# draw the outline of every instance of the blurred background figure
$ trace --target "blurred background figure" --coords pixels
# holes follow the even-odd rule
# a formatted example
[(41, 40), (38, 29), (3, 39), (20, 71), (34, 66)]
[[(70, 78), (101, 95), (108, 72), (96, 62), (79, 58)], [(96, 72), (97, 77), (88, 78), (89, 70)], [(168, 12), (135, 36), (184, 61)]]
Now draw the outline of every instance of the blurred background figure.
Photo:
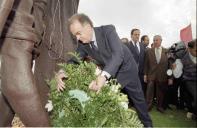
[(124, 43), (124, 44), (129, 42), (128, 38), (121, 38), (122, 43)]
[(143, 35), (141, 38), (141, 43), (143, 43), (146, 49), (150, 48), (148, 47), (149, 43), (149, 37), (147, 35)]
[(151, 43), (151, 48), (155, 47), (154, 46), (154, 43)]

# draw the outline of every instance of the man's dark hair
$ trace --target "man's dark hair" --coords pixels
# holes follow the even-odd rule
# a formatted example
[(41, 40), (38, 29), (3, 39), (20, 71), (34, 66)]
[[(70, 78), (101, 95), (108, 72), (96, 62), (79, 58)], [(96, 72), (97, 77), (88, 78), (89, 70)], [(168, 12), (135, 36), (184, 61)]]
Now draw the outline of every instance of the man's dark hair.
[(192, 48), (191, 49), (195, 48), (197, 44), (196, 45), (197, 39), (195, 39), (189, 42), (188, 43), (188, 48)]
[(148, 38), (148, 35), (143, 35), (141, 38), (141, 42), (143, 42), (144, 41), (147, 36)]
[(129, 42), (128, 38), (121, 38), (121, 41), (124, 43), (128, 43)]
[(88, 16), (82, 13), (77, 13), (75, 14), (71, 17), (68, 19), (68, 24), (69, 28), (71, 24), (73, 24), (74, 21), (78, 21), (83, 25), (87, 23), (90, 24), (91, 27), (93, 27), (93, 23), (92, 22)]
[(139, 29), (135, 28), (131, 30), (131, 35), (133, 35), (134, 31), (141, 31)]

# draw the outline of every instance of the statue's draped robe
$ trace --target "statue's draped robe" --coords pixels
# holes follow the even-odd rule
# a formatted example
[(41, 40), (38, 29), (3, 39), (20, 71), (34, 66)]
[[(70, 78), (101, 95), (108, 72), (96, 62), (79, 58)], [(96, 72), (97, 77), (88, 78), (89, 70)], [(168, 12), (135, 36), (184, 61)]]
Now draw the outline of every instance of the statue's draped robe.
[[(63, 56), (65, 52), (74, 50), (74, 45), (70, 36), (66, 28), (66, 21), (77, 9), (78, 4), (78, 0), (0, 0), (0, 31), (1, 39), (0, 37), (1, 54), (2, 58), (1, 63), (1, 76), (0, 99), (0, 126), (10, 126), (10, 125), (15, 113), (16, 113), (25, 125), (26, 126), (49, 126), (48, 116), (44, 107), (47, 97), (48, 89), (44, 81), (52, 76), (56, 68), (56, 63), (58, 62), (68, 60), (67, 55)], [(40, 58), (37, 59), (35, 68), (36, 82), (31, 69), (32, 67), (32, 60), (36, 57), (37, 53), (37, 48), (40, 49)], [(60, 18), (62, 22), (61, 27), (62, 33), (57, 29), (60, 23), (52, 27), (55, 21), (56, 23), (58, 19), (57, 17), (53, 18), (54, 11), (57, 13), (61, 14)], [(49, 54), (49, 51), (54, 51), (59, 54), (61, 50), (52, 48), (57, 45), (60, 48), (64, 47), (61, 53), (61, 57), (54, 57)], [(59, 35), (63, 34), (61, 43), (57, 43), (57, 40), (61, 39)], [(57, 2), (62, 9), (58, 10)], [(50, 32), (53, 32), (52, 37)]]
[[(0, 13), (2, 22), (1, 27), (1, 36), (0, 40), (2, 60), (1, 61), (2, 66), (1, 73), (2, 74), (1, 79), (0, 112), (0, 126), (8, 126), (10, 125), (15, 113), (19, 116), (23, 123), (27, 126), (49, 126), (48, 116), (42, 104), (38, 89), (36, 86), (34, 77), (31, 69), (32, 65), (32, 54), (34, 50), (34, 46), (41, 38), (37, 33), (35, 29), (36, 24), (34, 20), (33, 9), (34, 4), (41, 2), (41, 0), (37, 1), (29, 0), (1, 0), (0, 5), (1, 12)], [(12, 4), (7, 4), (10, 2)]]
[(79, 4), (79, 0), (49, 0), (48, 3), (44, 20), (46, 25), (45, 28), (42, 42), (41, 42), (39, 47), (38, 45), (38, 50), (40, 53), (39, 57), (35, 60), (35, 77), (37, 84), (37, 86), (41, 89), (39, 89), (43, 103), (44, 104), (46, 104), (48, 98), (49, 86), (48, 86), (46, 81), (51, 79), (55, 75), (54, 73), (58, 71), (59, 68), (57, 64), (62, 62), (66, 62), (69, 58), (70, 56), (66, 53), (74, 51), (76, 47), (76, 43), (75, 42), (71, 36), (67, 27), (68, 18), (70, 18), (73, 14), (77, 12), (78, 4)]

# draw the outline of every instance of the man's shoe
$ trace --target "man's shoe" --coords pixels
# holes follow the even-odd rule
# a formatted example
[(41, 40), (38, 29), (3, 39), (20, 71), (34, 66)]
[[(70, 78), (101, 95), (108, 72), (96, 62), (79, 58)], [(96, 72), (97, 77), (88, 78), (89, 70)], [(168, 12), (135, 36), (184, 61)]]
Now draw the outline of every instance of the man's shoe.
[(152, 109), (152, 106), (148, 107), (148, 111), (149, 113)]

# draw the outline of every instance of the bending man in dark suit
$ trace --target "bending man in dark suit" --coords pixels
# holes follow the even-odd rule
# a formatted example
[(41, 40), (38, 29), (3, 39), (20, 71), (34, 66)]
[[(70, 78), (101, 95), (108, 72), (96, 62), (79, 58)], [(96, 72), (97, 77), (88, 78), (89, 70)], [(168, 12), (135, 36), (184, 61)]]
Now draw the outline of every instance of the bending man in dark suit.
[[(102, 72), (97, 78), (95, 84), (91, 84), (91, 90), (99, 91), (107, 80), (111, 77), (115, 77), (127, 92), (128, 95), (133, 101), (139, 117), (145, 127), (152, 126), (152, 122), (149, 115), (148, 116), (147, 107), (143, 94), (138, 76), (138, 70), (137, 65), (129, 50), (126, 46), (122, 44), (115, 30), (115, 27), (111, 25), (98, 27), (94, 28), (92, 22), (89, 17), (83, 14), (74, 14), (69, 20), (69, 28), (72, 34), (76, 37), (79, 42), (79, 45), (77, 51), (82, 59), (89, 55), (97, 61), (102, 67)], [(63, 89), (65, 84), (61, 82), (61, 77), (59, 77), (59, 81), (58, 86), (59, 89)]]

